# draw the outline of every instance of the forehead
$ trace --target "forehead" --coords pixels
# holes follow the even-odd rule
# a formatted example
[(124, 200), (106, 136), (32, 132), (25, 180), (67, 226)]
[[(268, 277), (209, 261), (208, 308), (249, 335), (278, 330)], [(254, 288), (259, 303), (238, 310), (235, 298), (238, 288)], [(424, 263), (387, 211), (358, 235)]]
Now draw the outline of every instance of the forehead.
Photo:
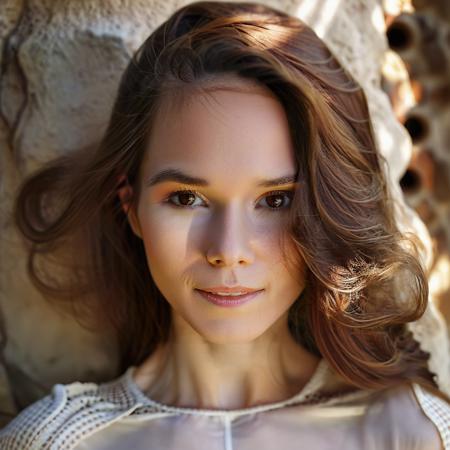
[(226, 83), (212, 84), (205, 89), (197, 90), (163, 101), (154, 121), (143, 164), (144, 173), (147, 175), (168, 167), (177, 167), (198, 175), (213, 174), (262, 177), (266, 175), (282, 175), (295, 170), (295, 161), (287, 118), (283, 107), (276, 97), (265, 87), (253, 82), (231, 80)]

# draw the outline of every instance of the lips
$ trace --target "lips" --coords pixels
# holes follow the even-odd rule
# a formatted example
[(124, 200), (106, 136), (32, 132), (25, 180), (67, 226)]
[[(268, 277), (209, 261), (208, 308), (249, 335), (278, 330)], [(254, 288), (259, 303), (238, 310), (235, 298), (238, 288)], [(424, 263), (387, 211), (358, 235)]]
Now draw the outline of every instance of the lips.
[(231, 290), (235, 295), (221, 295), (216, 293), (203, 290), (199, 289), (195, 289), (201, 296), (209, 302), (214, 304), (218, 306), (227, 307), (232, 307), (239, 306), (250, 301), (261, 294), (264, 289), (258, 290), (254, 290), (248, 291), (243, 294), (236, 295), (239, 292), (243, 292), (242, 289), (240, 291), (236, 290), (235, 291)]
[(232, 295), (242, 295), (262, 290), (263, 289), (258, 289), (242, 286), (227, 287), (225, 286), (216, 286), (214, 287), (199, 289), (206, 292), (210, 292), (218, 295), (222, 294), (227, 295), (225, 294)]

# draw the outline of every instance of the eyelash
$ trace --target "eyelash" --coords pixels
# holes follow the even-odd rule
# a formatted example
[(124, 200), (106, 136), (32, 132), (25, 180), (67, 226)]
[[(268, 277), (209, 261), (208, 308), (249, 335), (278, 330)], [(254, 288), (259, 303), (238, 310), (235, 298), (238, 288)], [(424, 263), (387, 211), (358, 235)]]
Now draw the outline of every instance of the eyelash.
[[(171, 201), (171, 198), (179, 194), (184, 193), (190, 193), (200, 198), (202, 197), (198, 192), (190, 189), (183, 189), (183, 188), (172, 192), (166, 197), (165, 202), (169, 203), (172, 206), (178, 208), (187, 208), (192, 209), (198, 206), (186, 205), (178, 205)], [(264, 198), (277, 195), (290, 194), (284, 196), (292, 200), (293, 194), (293, 190), (277, 190), (275, 191), (271, 191), (265, 194)], [(287, 208), (287, 206), (283, 206), (278, 208), (272, 208), (269, 206), (266, 208), (270, 211), (279, 211), (283, 210)]]

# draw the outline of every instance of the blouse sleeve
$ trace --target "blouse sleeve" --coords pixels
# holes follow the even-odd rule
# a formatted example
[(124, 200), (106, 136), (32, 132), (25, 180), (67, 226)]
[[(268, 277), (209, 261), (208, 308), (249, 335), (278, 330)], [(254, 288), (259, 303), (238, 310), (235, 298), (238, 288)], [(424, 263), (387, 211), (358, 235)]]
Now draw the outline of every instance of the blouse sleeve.
[(41, 433), (52, 420), (58, 415), (59, 411), (63, 408), (66, 401), (65, 391), (63, 385), (55, 385), (50, 394), (32, 404), (26, 408), (0, 431), (0, 448), (3, 450), (21, 450), (33, 448), (39, 443)]
[(438, 430), (442, 443), (442, 448), (445, 450), (450, 450), (450, 404), (441, 398), (426, 390), (417, 384), (413, 384), (414, 393), (419, 404), (424, 414), (425, 414)]
[[(416, 397), (416, 386), (404, 385), (399, 387), (388, 390), (370, 405), (364, 420), (363, 428), (364, 438), (364, 448), (371, 449), (410, 450), (450, 450), (445, 440), (444, 428), (448, 426), (448, 420), (445, 426), (445, 418), (439, 419), (439, 425), (424, 412), (422, 403)], [(427, 398), (434, 405), (438, 404), (438, 398), (427, 392)], [(443, 404), (442, 407), (448, 410), (449, 406)]]

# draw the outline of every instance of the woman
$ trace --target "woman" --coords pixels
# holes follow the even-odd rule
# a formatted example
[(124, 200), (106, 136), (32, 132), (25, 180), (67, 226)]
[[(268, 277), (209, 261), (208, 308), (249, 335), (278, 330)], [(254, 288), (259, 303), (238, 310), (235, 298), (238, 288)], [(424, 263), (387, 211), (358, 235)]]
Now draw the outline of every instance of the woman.
[[(59, 299), (65, 296), (78, 317), (115, 328), (121, 347), (123, 376), (106, 384), (80, 383), (54, 386), (53, 393), (26, 409), (0, 433), (1, 449), (237, 449), (310, 448), (381, 449), (449, 449), (450, 400), (438, 390), (426, 358), (404, 325), (419, 318), (425, 310), (428, 290), (414, 241), (398, 233), (380, 156), (376, 149), (364, 94), (311, 29), (297, 19), (259, 4), (199, 2), (180, 8), (145, 41), (124, 72), (105, 138), (94, 152), (81, 151), (54, 161), (25, 183), (17, 200), (16, 219), (20, 230), (30, 242), (30, 274), (40, 290)], [(76, 250), (65, 286), (56, 285), (37, 270), (36, 256), (72, 246)]]

